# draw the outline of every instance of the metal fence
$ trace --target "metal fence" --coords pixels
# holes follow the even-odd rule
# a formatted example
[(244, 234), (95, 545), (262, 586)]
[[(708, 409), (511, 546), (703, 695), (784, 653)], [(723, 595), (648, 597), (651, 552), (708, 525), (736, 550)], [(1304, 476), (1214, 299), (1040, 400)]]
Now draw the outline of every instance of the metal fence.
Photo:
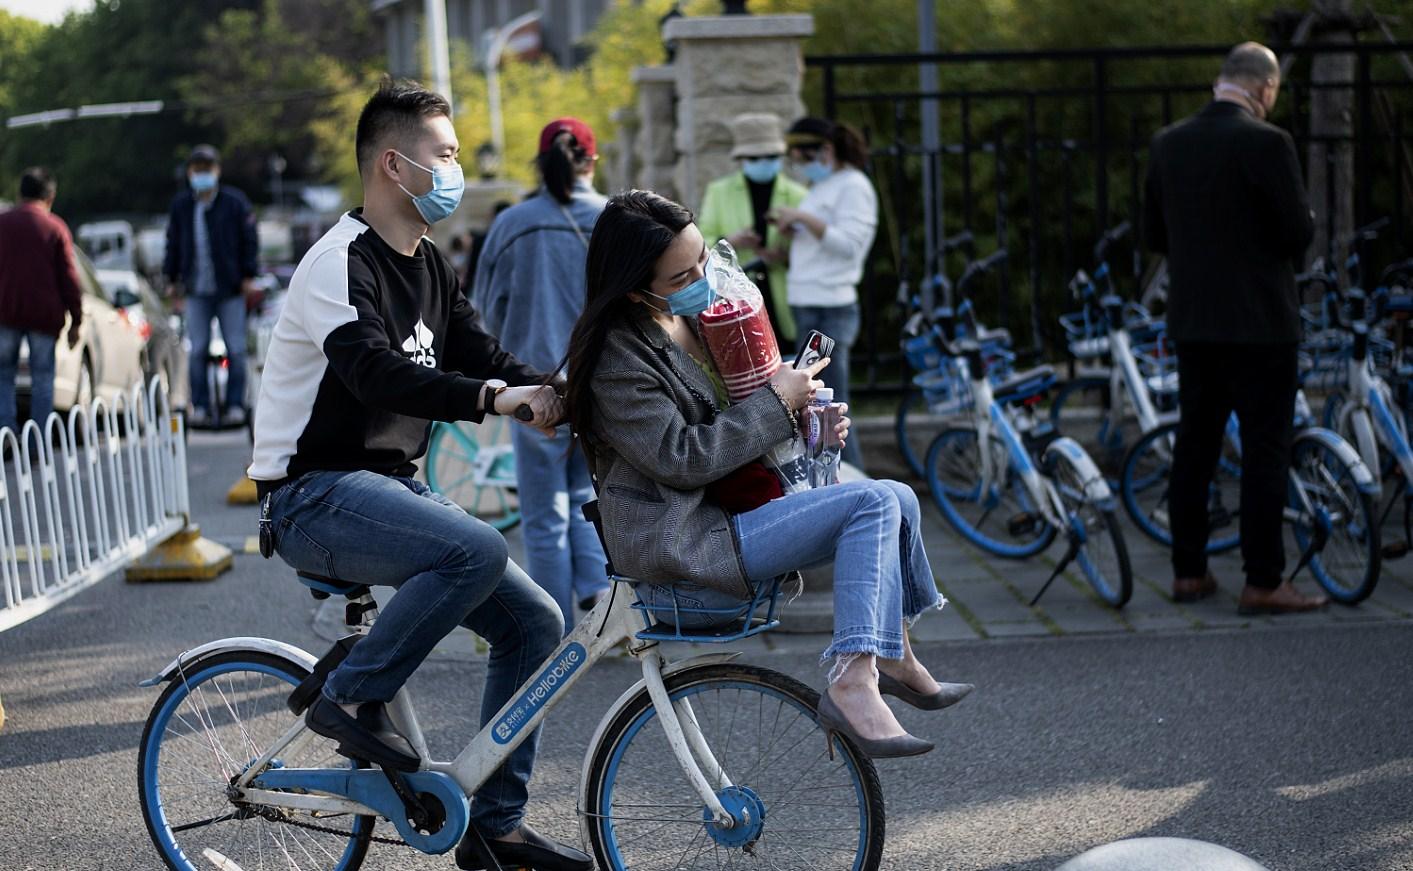
[[(822, 114), (863, 127), (873, 147), (871, 172), (882, 204), (879, 239), (860, 291), (865, 324), (855, 351), (859, 393), (900, 390), (906, 374), (898, 351), (898, 287), (926, 292), (949, 263), (926, 254), (944, 234), (974, 230), (983, 246), (1005, 244), (1011, 257), (976, 302), (989, 323), (1006, 326), (1038, 356), (1054, 359), (1062, 355), (1054, 317), (1066, 307), (1065, 288), (1075, 268), (1090, 266), (1088, 251), (1107, 226), (1129, 219), (1141, 239), (1141, 194), (1149, 141), (1157, 129), (1204, 106), (1227, 45), (807, 57), (811, 102)], [(1395, 218), (1386, 250), (1403, 249), (1412, 168), (1404, 134), (1406, 108), (1413, 107), (1413, 43), (1351, 44), (1276, 48), (1296, 58), (1271, 121), (1291, 130), (1302, 159), (1330, 164), (1311, 199), (1327, 228), (1320, 237), (1336, 236), (1336, 214), (1342, 227), (1386, 214)], [(1347, 99), (1353, 111), (1341, 130), (1310, 133), (1312, 103), (1333, 93)], [(899, 72), (926, 63), (939, 65), (942, 82), (959, 84), (933, 91), (888, 89), (879, 83), (901, 81)], [(1351, 61), (1352, 77), (1312, 80), (1310, 70), (1315, 56), (1337, 56)], [(934, 100), (942, 120), (940, 142), (924, 146), (920, 105)], [(1152, 266), (1136, 243), (1116, 274), (1130, 276), (1129, 292)], [(1352, 179), (1340, 178), (1335, 165), (1340, 156), (1352, 157)], [(1349, 209), (1330, 208), (1343, 199), (1353, 200)]]
[(8, 428), (0, 431), (0, 558), (0, 631), (30, 619), (125, 566), (184, 528), (190, 510), (184, 430), (181, 418), (172, 414), (160, 378), (150, 383), (70, 410), (66, 418), (52, 413), (42, 426), (31, 420), (17, 434)]

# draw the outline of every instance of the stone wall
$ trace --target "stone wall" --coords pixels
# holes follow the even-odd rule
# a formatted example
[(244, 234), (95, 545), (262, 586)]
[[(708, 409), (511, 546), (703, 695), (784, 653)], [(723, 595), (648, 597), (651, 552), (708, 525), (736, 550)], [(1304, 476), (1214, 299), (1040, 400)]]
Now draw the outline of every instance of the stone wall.
[(673, 175), (677, 159), (674, 137), (676, 125), (676, 73), (671, 65), (636, 68), (631, 77), (638, 88), (637, 129), (634, 151), (636, 155), (634, 187), (656, 191), (670, 198), (677, 196)]

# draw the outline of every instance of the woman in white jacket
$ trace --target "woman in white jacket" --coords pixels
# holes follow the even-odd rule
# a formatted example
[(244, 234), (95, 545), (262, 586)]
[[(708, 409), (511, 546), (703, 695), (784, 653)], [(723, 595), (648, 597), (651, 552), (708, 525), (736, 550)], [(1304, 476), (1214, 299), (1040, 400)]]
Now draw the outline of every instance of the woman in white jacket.
[[(810, 190), (797, 208), (780, 207), (772, 211), (772, 220), (791, 240), (787, 297), (801, 342), (814, 329), (836, 340), (832, 366), (822, 376), (840, 403), (849, 401), (849, 352), (858, 335), (860, 326), (857, 286), (874, 239), (878, 220), (878, 201), (875, 189), (864, 171), (869, 151), (861, 135), (850, 126), (816, 118), (804, 118), (794, 122), (786, 136), (790, 157), (810, 183)], [(863, 467), (856, 439), (846, 443), (843, 459), (857, 466)]]

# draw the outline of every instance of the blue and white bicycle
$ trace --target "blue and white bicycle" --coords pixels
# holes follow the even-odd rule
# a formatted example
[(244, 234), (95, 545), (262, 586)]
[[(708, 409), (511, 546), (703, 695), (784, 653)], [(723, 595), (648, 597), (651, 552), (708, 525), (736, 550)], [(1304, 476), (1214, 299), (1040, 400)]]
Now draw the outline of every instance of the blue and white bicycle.
[[(819, 693), (785, 674), (735, 662), (731, 651), (671, 661), (663, 656), (662, 641), (727, 643), (774, 628), (782, 578), (762, 585), (754, 599), (729, 612), (696, 607), (674, 596), (670, 623), (659, 622), (634, 595), (632, 581), (622, 579), (512, 698), (450, 762), (433, 758), (406, 687), (388, 705), (390, 716), (424, 761), (420, 770), (405, 775), (338, 755), (334, 743), (308, 730), (301, 714), (377, 612), (367, 586), (346, 580), (300, 575), (316, 597), (345, 596), (352, 633), (321, 658), (278, 640), (247, 637), (226, 638), (186, 651), (144, 685), (163, 687), (140, 741), (138, 784), (143, 816), (166, 867), (183, 871), (356, 870), (374, 840), (437, 855), (453, 849), (468, 831), (468, 798), (606, 653), (622, 644), (641, 664), (643, 678), (612, 703), (590, 741), (579, 784), (577, 806), (582, 837), (601, 869), (762, 867), (774, 869), (874, 871), (880, 867), (884, 836), (884, 802), (876, 769), (852, 743), (821, 728), (815, 716)], [(693, 631), (673, 628), (704, 614), (724, 628)]]

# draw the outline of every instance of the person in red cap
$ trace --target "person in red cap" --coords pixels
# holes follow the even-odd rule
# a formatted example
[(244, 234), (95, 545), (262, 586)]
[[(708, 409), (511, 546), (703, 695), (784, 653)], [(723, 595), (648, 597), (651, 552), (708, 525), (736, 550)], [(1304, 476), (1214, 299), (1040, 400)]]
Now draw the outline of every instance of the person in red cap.
[[(472, 295), (473, 304), (483, 315), (487, 327), (513, 355), (544, 371), (553, 371), (565, 353), (572, 327), (582, 311), (585, 295), (585, 258), (590, 234), (607, 200), (591, 187), (597, 155), (594, 132), (581, 120), (570, 117), (553, 120), (542, 129), (536, 162), (543, 184), (534, 196), (500, 214), (490, 228), (477, 262)], [(552, 439), (523, 426), (512, 428), (528, 573), (558, 601), (568, 630), (576, 625), (575, 604), (588, 611), (608, 589), (602, 568), (605, 558), (594, 528), (582, 517), (581, 506), (595, 497), (585, 459), (574, 443), (568, 427), (563, 425)]]

